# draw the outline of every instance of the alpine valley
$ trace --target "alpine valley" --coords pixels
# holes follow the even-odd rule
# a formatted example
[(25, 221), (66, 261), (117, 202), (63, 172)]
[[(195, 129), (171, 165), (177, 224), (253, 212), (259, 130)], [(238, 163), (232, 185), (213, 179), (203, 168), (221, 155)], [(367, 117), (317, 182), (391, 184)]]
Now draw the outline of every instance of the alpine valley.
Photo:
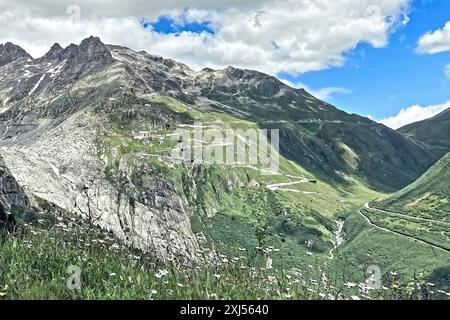
[[(229, 67), (222, 70), (205, 69), (196, 71), (181, 63), (118, 46), (103, 44), (99, 38), (91, 37), (65, 48), (56, 44), (42, 57), (35, 59), (18, 46), (8, 43), (0, 46), (0, 227), (5, 233), (0, 243), (0, 292), (8, 298), (201, 298), (271, 299), (296, 298), (344, 299), (352, 297), (373, 298), (447, 298), (450, 286), (450, 178), (449, 110), (429, 120), (409, 125), (396, 131), (359, 115), (346, 113), (300, 89), (291, 88), (274, 77), (255, 71)], [(182, 129), (199, 126), (218, 130), (279, 129), (279, 139), (279, 170), (264, 172), (263, 165), (224, 165), (176, 160), (171, 153), (180, 141), (172, 138)], [(69, 266), (79, 266), (82, 282), (79, 290), (66, 289), (66, 279)]]

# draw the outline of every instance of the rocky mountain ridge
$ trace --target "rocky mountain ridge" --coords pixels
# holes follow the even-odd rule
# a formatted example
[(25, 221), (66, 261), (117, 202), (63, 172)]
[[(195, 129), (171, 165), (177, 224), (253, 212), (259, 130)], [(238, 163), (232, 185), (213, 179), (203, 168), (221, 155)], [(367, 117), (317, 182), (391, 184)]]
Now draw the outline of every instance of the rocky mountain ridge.
[(19, 59), (31, 59), (31, 56), (24, 50), (20, 47), (9, 42), (5, 44), (0, 44), (0, 66), (3, 66)]

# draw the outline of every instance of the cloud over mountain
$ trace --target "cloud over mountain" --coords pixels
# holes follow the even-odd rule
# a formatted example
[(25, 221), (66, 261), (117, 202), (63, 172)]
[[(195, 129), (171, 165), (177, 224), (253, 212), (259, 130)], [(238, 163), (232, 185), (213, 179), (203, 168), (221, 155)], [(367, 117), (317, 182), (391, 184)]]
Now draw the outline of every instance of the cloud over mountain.
[[(180, 60), (196, 68), (209, 67), (217, 68), (232, 65), (238, 67), (255, 69), (272, 74), (283, 72), (297, 74), (345, 64), (345, 54), (361, 43), (367, 43), (374, 47), (382, 47), (387, 44), (389, 34), (399, 23), (407, 21), (405, 13), (410, 0), (386, 0), (370, 1), (350, 0), (342, 1), (300, 0), (226, 1), (178, 1), (143, 0), (123, 2), (116, 0), (106, 2), (81, 0), (74, 7), (71, 1), (65, 0), (54, 3), (47, 0), (38, 3), (26, 0), (2, 0), (0, 4), (0, 27), (3, 31), (0, 37), (0, 42), (12, 41), (22, 46), (34, 56), (42, 55), (53, 42), (69, 45), (67, 39), (80, 40), (91, 34), (99, 36), (106, 42), (114, 43)], [(157, 32), (150, 25), (162, 16), (182, 25), (186, 23), (207, 23), (213, 32), (182, 32), (168, 34)], [(143, 28), (143, 21), (149, 22), (149, 27)]]
[(412, 123), (430, 118), (436, 115), (449, 108), (450, 108), (450, 101), (446, 103), (439, 105), (426, 106), (414, 105), (410, 107), (401, 110), (397, 115), (381, 120), (380, 122), (393, 129), (397, 129), (406, 125)]

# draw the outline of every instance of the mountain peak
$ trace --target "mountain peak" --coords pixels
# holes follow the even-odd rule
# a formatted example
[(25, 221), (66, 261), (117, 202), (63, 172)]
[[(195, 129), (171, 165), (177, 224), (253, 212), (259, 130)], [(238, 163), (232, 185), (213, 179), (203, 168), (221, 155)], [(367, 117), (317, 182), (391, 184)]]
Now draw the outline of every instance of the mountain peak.
[(66, 60), (72, 65), (85, 65), (89, 64), (98, 66), (107, 64), (113, 59), (108, 48), (98, 37), (92, 36), (81, 41), (80, 45), (71, 44), (63, 50), (58, 44), (54, 44), (47, 55), (53, 55), (60, 60)]
[(54, 59), (57, 58), (64, 49), (57, 43), (53, 44), (49, 51), (44, 55), (44, 58), (50, 59)]
[(397, 130), (400, 133), (413, 140), (428, 149), (430, 153), (434, 154), (435, 161), (450, 151), (450, 142), (446, 133), (450, 132), (450, 108), (447, 109), (436, 115), (434, 117), (417, 122), (409, 124)]
[(58, 44), (60, 43), (54, 43), (51, 48), (50, 51), (59, 51), (64, 49)]
[(83, 40), (80, 44), (78, 48), (80, 53), (86, 58), (90, 60), (98, 59), (103, 60), (111, 60), (112, 58), (110, 51), (106, 45), (101, 41), (99, 37), (90, 36), (90, 37)]
[(3, 66), (12, 62), (20, 58), (31, 58), (31, 56), (22, 48), (21, 47), (10, 42), (5, 43), (7, 44), (0, 44), (0, 66)]
[(91, 36), (90, 37), (83, 39), (81, 43), (80, 42), (80, 47), (93, 46), (105, 46), (105, 44), (101, 41), (99, 37)]

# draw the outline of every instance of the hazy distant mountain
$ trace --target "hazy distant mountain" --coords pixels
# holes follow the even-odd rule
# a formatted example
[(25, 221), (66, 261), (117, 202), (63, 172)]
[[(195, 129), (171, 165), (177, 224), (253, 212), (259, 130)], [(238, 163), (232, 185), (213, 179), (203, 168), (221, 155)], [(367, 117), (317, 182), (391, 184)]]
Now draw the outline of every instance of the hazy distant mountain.
[(430, 152), (438, 159), (450, 151), (450, 141), (449, 137), (450, 133), (450, 108), (429, 119), (407, 125), (397, 130), (408, 137), (420, 144)]

